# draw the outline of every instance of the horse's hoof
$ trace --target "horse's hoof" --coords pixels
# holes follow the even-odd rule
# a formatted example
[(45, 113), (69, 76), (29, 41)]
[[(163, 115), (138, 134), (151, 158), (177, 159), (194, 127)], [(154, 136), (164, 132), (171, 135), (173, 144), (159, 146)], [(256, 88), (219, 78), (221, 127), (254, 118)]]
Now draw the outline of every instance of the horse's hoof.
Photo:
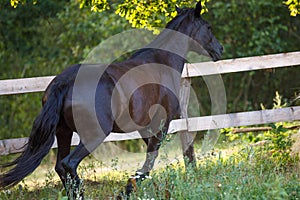
[(129, 200), (129, 196), (125, 195), (124, 192), (121, 192), (116, 198), (116, 200)]
[(131, 193), (136, 191), (137, 189), (137, 183), (135, 178), (131, 178), (128, 180), (125, 190), (126, 188), (125, 192), (126, 190), (125, 194), (126, 192), (126, 196), (130, 196)]

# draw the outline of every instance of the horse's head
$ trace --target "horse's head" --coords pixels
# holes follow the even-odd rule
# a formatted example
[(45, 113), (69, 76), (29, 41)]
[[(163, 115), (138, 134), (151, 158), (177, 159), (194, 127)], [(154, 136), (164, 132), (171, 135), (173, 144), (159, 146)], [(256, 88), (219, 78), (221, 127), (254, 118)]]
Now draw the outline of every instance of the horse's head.
[(189, 46), (189, 50), (204, 55), (211, 57), (214, 62), (220, 59), (223, 51), (223, 47), (215, 37), (212, 32), (211, 25), (201, 17), (200, 13), (202, 8), (201, 3), (202, 2), (198, 2), (195, 8), (191, 8), (187, 9), (176, 8), (178, 14), (176, 18), (183, 18), (179, 25), (177, 30), (187, 35), (192, 39)]

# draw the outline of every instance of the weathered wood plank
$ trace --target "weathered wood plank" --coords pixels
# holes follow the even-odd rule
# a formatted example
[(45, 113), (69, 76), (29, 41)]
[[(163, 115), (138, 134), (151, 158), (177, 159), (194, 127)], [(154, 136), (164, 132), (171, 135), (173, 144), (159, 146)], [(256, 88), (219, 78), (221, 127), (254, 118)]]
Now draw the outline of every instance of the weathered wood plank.
[(6, 155), (16, 153), (24, 151), (23, 150), (24, 145), (27, 143), (28, 139), (29, 138), (16, 138), (14, 139), (0, 140), (0, 155)]
[[(286, 53), (270, 55), (242, 58), (223, 60), (216, 62), (207, 62), (188, 64), (185, 66), (189, 69), (184, 69), (183, 72), (182, 77), (192, 77), (208, 75), (247, 71), (273, 68), (300, 65), (300, 52), (289, 52), (291, 53)], [(0, 80), (0, 95), (14, 94), (36, 92), (40, 92), (45, 90), (47, 86), (54, 77), (55, 76), (49, 76), (45, 77), (41, 77), (20, 79)]]
[(0, 80), (0, 95), (18, 94), (22, 93), (39, 92), (44, 91), (50, 82), (54, 77), (55, 76), (47, 76), (45, 77), (26, 78), (22, 79), (16, 79)]
[[(190, 132), (196, 131), (216, 129), (239, 126), (243, 126), (261, 124), (271, 123), (285, 121), (295, 121), (300, 120), (300, 106), (295, 106), (297, 107), (292, 107), (268, 110), (235, 113), (219, 115), (207, 116), (191, 118), (188, 119), (188, 128), (187, 125), (186, 119), (181, 119), (173, 120), (170, 125), (168, 132), (173, 133), (180, 131), (184, 131), (188, 130)], [(27, 141), (27, 138), (21, 138), (15, 139), (0, 140), (0, 155), (8, 155), (6, 154), (21, 152), (24, 145)], [(141, 138), (137, 131), (130, 133), (125, 134), (117, 133), (112, 133), (106, 138), (105, 142), (113, 141), (117, 141)], [(77, 134), (74, 134), (72, 145), (77, 145), (79, 142), (79, 138)], [(57, 147), (56, 141), (52, 147), (54, 148)]]
[[(0, 156), (2, 155), (6, 155), (15, 153), (19, 153), (23, 151), (25, 146), (28, 141), (28, 140), (27, 136), (26, 138), (18, 138), (12, 139), (0, 140)], [(141, 137), (137, 131), (133, 132), (124, 134), (118, 133), (111, 133), (103, 142), (119, 141), (137, 139), (141, 138)], [(80, 141), (80, 139), (77, 133), (75, 131), (72, 138), (72, 140), (71, 145), (74, 146), (78, 145)], [(55, 137), (54, 145), (53, 143), (52, 148), (57, 148), (57, 141)]]
[(295, 107), (282, 108), (278, 109), (256, 111), (244, 112), (228, 114), (218, 115), (207, 116), (201, 117), (189, 118), (188, 129), (190, 131), (212, 130), (215, 129), (232, 127), (239, 126), (245, 126), (263, 124), (278, 122), (289, 121), (295, 121), (300, 120), (300, 105)]
[(291, 66), (300, 65), (300, 52), (291, 52), (289, 53), (285, 53), (270, 55), (259, 56), (242, 58), (223, 60), (216, 62), (209, 62), (195, 63), (187, 64), (186, 67), (188, 67), (188, 75), (186, 70), (184, 68), (183, 72), (182, 77), (192, 77), (208, 75), (219, 74), (248, 71), (266, 69), (274, 68)]

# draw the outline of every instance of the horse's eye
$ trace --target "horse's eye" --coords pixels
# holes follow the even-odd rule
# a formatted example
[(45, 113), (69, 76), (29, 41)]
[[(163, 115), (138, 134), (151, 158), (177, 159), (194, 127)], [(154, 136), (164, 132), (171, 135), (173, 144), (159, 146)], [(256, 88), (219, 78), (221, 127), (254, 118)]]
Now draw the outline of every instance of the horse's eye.
[(209, 24), (207, 27), (208, 30), (211, 30), (211, 26)]

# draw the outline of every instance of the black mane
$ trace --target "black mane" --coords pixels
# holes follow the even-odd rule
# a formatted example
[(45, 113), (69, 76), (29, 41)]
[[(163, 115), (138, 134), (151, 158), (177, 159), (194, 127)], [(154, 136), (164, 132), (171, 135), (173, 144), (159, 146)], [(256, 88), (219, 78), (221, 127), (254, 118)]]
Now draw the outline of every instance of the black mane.
[(180, 13), (178, 13), (178, 15), (169, 22), (167, 24), (165, 28), (175, 30), (177, 30), (180, 25), (181, 25), (183, 21), (187, 16), (188, 15), (192, 12), (194, 12), (194, 9), (192, 8), (183, 8), (185, 9), (181, 9)]
[[(182, 8), (179, 14), (169, 22), (167, 24), (165, 28), (165, 29), (178, 30), (178, 29), (181, 25), (183, 22), (191, 12), (195, 12), (193, 8)], [(169, 35), (169, 32), (165, 30), (163, 30), (157, 37), (156, 39), (143, 48), (142, 48), (134, 53), (130, 58), (133, 58), (138, 56), (147, 51), (148, 52), (149, 50), (153, 50), (153, 47), (157, 46), (158, 41), (165, 41), (166, 36), (168, 39)]]

